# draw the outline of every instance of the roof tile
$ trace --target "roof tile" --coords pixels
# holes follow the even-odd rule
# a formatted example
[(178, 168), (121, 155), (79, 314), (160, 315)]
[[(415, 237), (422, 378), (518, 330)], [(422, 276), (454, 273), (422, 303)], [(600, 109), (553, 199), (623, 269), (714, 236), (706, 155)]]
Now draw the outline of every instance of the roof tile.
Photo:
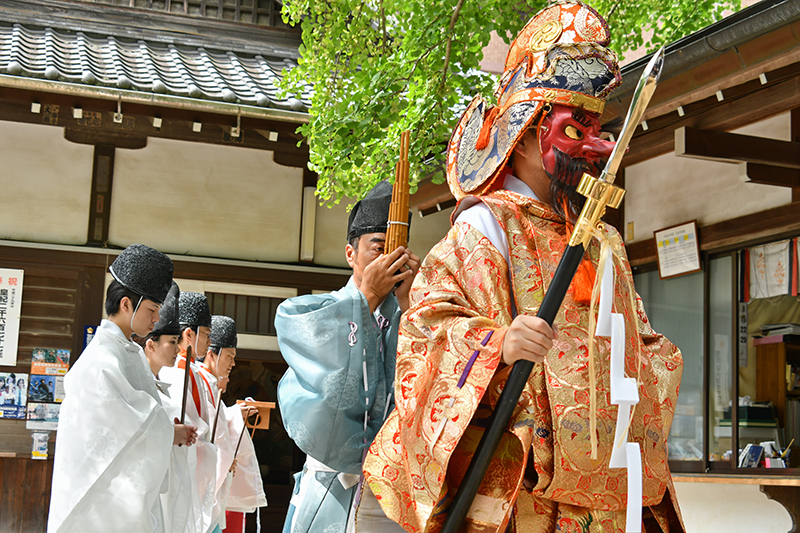
[(210, 100), (300, 111), (307, 111), (310, 106), (310, 86), (298, 97), (279, 98), (276, 85), (285, 69), (297, 65), (290, 59), (266, 58), (262, 55), (248, 56), (238, 52), (209, 50), (203, 47), (191, 47), (140, 40), (133, 42), (111, 36), (90, 36), (82, 32), (73, 32), (51, 28), (38, 29), (19, 24), (0, 23), (0, 73), (16, 76), (47, 79), (89, 85), (97, 85)]

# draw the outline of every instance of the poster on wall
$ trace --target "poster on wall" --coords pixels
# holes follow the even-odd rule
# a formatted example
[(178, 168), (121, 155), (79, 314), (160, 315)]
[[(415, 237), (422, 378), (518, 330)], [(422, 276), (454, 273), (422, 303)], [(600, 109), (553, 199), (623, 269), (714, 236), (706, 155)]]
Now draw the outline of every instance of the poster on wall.
[(26, 419), (26, 411), (28, 383), (28, 374), (16, 373), (0, 373), (0, 418), (9, 419)]
[(64, 396), (63, 376), (33, 375), (30, 376), (30, 381), (28, 397), (28, 402), (62, 403)]
[(31, 459), (42, 460), (46, 460), (48, 457), (48, 448), (49, 432), (32, 432), (32, 437), (33, 441)]
[(29, 401), (27, 407), (27, 417), (26, 428), (36, 430), (57, 430), (61, 404), (55, 403), (38, 403)]
[(70, 357), (70, 350), (61, 350), (38, 348), (33, 348), (32, 355), (31, 374), (50, 375), (65, 375), (69, 369)]
[(20, 315), (22, 301), (23, 276), (25, 271), (16, 269), (0, 269), (0, 366), (16, 366), (19, 331)]
[(56, 430), (61, 403), (64, 398), (64, 378), (69, 368), (70, 356), (70, 351), (45, 348), (33, 348), (32, 353), (31, 372), (29, 380), (26, 415), (26, 428), (36, 430)]
[(699, 241), (696, 220), (654, 232), (654, 236), (656, 243), (657, 258), (660, 278), (664, 279), (696, 272), (701, 270)]

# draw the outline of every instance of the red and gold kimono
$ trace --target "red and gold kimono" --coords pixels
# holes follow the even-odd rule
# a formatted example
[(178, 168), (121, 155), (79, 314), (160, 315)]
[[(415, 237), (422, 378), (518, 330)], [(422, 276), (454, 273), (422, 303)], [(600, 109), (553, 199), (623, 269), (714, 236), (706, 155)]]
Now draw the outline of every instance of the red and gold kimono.
[[(404, 316), (399, 331), (396, 379), (396, 408), (374, 440), (364, 465), (365, 476), (387, 515), (410, 532), (437, 532), (511, 369), (500, 361), (505, 331), (512, 321), (514, 312), (535, 316), (567, 243), (565, 221), (539, 201), (502, 189), (480, 198), (494, 215), (509, 241), (509, 264), (487, 238), (467, 224), (457, 222), (427, 256), (411, 290), (412, 306)], [(625, 528), (627, 470), (609, 468), (618, 407), (610, 404), (609, 339), (596, 338), (598, 458), (591, 460), (588, 353), (589, 306), (577, 302), (569, 291), (555, 320), (559, 335), (543, 364), (536, 365), (461, 531), (501, 532), (510, 531), (622, 532)], [(651, 328), (634, 287), (630, 267), (624, 255), (614, 258), (615, 280), (614, 311), (624, 315), (626, 324), (626, 374), (638, 378), (640, 400), (633, 413), (628, 439), (639, 443), (642, 451), (644, 531), (683, 531), (668, 467), (666, 442), (674, 413), (682, 369), (681, 351)], [(600, 246), (595, 239), (585, 255), (597, 267)], [(476, 348), (479, 353), (461, 388), (457, 385)], [(617, 230), (606, 226), (604, 234), (622, 248)], [(493, 332), (484, 348), (480, 342)]]

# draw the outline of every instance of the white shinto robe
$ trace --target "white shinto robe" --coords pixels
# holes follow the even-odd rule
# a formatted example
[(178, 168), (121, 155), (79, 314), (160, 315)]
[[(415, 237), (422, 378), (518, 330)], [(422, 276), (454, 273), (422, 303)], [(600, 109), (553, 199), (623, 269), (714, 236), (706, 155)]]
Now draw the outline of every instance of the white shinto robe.
[(137, 344), (125, 339), (121, 329), (112, 322), (104, 320), (93, 339), (65, 377), (65, 399), (62, 405), (57, 435), (48, 529), (48, 533), (164, 532), (164, 520), (159, 495), (167, 481), (174, 430), (172, 422), (162, 406), (153, 376), (142, 350)]

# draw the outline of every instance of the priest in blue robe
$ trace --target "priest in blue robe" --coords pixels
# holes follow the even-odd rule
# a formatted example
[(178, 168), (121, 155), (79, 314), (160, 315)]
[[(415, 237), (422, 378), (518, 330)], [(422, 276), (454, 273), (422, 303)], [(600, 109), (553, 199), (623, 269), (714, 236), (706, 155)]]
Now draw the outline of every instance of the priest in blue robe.
[(296, 475), (294, 490), (283, 533), (341, 533), (354, 530), (354, 517), (357, 509), (359, 530), (389, 531), (399, 526), (385, 517), (367, 485), (362, 483), (362, 461), (375, 435), (394, 406), (393, 398), (397, 339), (400, 315), (409, 307), (409, 290), (421, 262), (407, 247), (384, 251), (392, 185), (382, 181), (354, 206), (349, 218), (345, 254), (353, 274), (344, 288), (328, 294), (299, 296), (283, 302), (278, 308), (275, 321), (280, 350), (289, 367), (278, 387), (278, 401), (284, 425), (289, 435), (307, 456), (303, 471)]

